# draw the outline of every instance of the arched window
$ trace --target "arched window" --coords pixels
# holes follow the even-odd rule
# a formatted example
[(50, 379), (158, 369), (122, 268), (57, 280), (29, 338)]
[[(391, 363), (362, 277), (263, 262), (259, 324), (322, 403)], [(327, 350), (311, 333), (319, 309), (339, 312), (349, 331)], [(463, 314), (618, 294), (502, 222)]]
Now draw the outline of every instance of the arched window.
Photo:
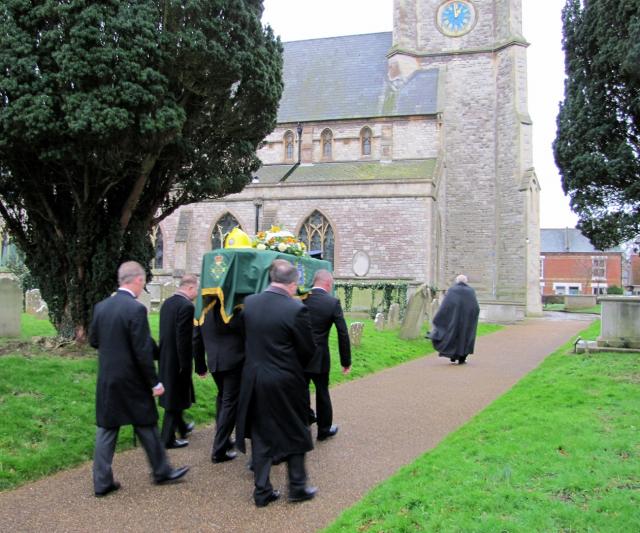
[(156, 226), (153, 230), (151, 239), (154, 249), (154, 257), (152, 261), (152, 269), (163, 269), (163, 234), (160, 226)]
[(284, 136), (285, 160), (289, 161), (293, 160), (294, 156), (294, 135), (292, 131), (287, 131)]
[(233, 228), (238, 227), (242, 230), (240, 224), (234, 216), (227, 212), (221, 217), (218, 220), (215, 224), (211, 236), (211, 249), (218, 249), (223, 247), (224, 239), (226, 236)]
[(303, 224), (299, 233), (299, 239), (304, 242), (310, 253), (317, 252), (321, 252), (323, 259), (334, 263), (334, 232), (330, 222), (316, 209)]
[(371, 156), (372, 131), (369, 127), (364, 127), (361, 131), (361, 156)]
[(332, 145), (333, 135), (330, 129), (324, 129), (321, 135), (322, 157), (324, 159), (332, 159)]

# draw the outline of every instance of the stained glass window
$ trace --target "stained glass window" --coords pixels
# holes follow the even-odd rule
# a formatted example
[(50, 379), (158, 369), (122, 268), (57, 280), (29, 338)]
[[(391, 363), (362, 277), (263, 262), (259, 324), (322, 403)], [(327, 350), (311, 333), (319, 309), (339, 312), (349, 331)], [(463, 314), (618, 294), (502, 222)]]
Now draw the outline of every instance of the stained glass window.
[(330, 222), (316, 209), (302, 225), (299, 234), (299, 239), (304, 242), (310, 253), (317, 252), (321, 252), (322, 259), (329, 261), (334, 264), (334, 232)]
[(367, 156), (371, 155), (371, 147), (372, 133), (370, 128), (366, 127), (361, 130), (361, 152), (363, 156)]
[(156, 226), (153, 231), (152, 236), (152, 243), (154, 247), (154, 258), (152, 262), (152, 269), (163, 269), (163, 234), (161, 228), (158, 226)]
[(239, 223), (235, 217), (229, 213), (227, 213), (220, 217), (214, 226), (211, 237), (211, 249), (218, 249), (223, 247), (225, 237), (233, 228), (238, 227), (242, 229)]
[(322, 157), (326, 159), (332, 159), (332, 143), (333, 135), (330, 129), (324, 129), (321, 135), (322, 151)]
[(294, 137), (293, 132), (287, 131), (284, 136), (285, 152), (285, 160), (293, 160), (294, 156)]

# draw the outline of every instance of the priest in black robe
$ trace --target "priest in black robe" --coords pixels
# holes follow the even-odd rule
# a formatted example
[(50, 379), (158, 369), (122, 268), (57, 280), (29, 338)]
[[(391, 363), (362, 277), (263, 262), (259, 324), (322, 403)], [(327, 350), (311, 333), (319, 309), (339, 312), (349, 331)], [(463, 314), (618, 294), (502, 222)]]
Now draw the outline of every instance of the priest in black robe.
[(466, 275), (459, 275), (456, 279), (456, 284), (449, 288), (433, 320), (433, 328), (429, 336), (440, 357), (448, 357), (452, 363), (465, 364), (467, 356), (474, 351), (475, 340), (479, 314), (479, 307), (474, 288), (469, 287)]

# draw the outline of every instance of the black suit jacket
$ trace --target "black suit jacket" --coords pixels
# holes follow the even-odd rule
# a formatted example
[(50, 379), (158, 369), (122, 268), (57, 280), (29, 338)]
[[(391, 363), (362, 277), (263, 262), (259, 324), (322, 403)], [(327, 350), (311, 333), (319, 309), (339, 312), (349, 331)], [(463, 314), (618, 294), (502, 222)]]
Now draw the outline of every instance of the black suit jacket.
[(213, 373), (233, 370), (242, 366), (245, 358), (245, 350), (244, 325), (243, 314), (241, 310), (236, 310), (230, 322), (226, 324), (220, 315), (220, 303), (217, 299), (214, 304), (206, 313), (202, 325), (198, 325), (194, 328), (193, 341), (193, 347), (197, 374), (204, 374), (208, 370)]
[(159, 377), (165, 388), (165, 392), (160, 398), (160, 405), (171, 411), (179, 411), (189, 408), (195, 400), (195, 395), (192, 380), (193, 364), (192, 345), (194, 306), (190, 300), (181, 294), (176, 293), (165, 301), (160, 309), (159, 332), (160, 337), (159, 356)]
[(154, 363), (154, 354), (155, 344), (150, 334), (146, 308), (127, 291), (118, 290), (114, 295), (98, 303), (94, 309), (89, 338), (91, 346), (98, 349), (98, 374), (96, 392), (96, 412), (97, 426), (105, 428), (112, 428), (130, 424), (143, 426), (156, 424), (158, 419), (157, 409), (151, 389), (159, 382)]
[(271, 287), (260, 294), (248, 296), (244, 303), (244, 319), (246, 334), (246, 357), (243, 369), (236, 430), (238, 448), (245, 452), (244, 438), (250, 436), (251, 432), (258, 432), (265, 442), (268, 456), (277, 459), (311, 450), (313, 445), (307, 422), (309, 408), (308, 389), (303, 370), (315, 352), (307, 308), (299, 301), (291, 298), (278, 288)]
[(351, 367), (351, 350), (348, 330), (339, 299), (318, 288), (312, 290), (304, 301), (309, 310), (316, 349), (314, 356), (305, 369), (306, 373), (328, 373), (330, 369), (329, 335), (332, 326), (335, 325), (338, 335), (339, 353), (342, 367)]

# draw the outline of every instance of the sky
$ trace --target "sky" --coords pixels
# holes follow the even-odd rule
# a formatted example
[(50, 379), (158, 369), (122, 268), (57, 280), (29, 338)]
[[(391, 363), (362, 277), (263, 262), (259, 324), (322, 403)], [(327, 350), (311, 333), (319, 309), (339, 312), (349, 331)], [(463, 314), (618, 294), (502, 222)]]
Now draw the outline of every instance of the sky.
[[(555, 136), (558, 105), (563, 98), (564, 58), (561, 42), (562, 36), (561, 9), (566, 3), (562, 0), (523, 0), (523, 36), (531, 43), (527, 54), (528, 76), (529, 112), (533, 120), (533, 154), (535, 170), (541, 185), (541, 227), (546, 228), (574, 227), (578, 217), (569, 209), (569, 199), (563, 195), (559, 173), (555, 164), (551, 145)], [(334, 36), (392, 31), (393, 21), (392, 0), (264, 0), (263, 22), (269, 24), (283, 41), (290, 41)]]

